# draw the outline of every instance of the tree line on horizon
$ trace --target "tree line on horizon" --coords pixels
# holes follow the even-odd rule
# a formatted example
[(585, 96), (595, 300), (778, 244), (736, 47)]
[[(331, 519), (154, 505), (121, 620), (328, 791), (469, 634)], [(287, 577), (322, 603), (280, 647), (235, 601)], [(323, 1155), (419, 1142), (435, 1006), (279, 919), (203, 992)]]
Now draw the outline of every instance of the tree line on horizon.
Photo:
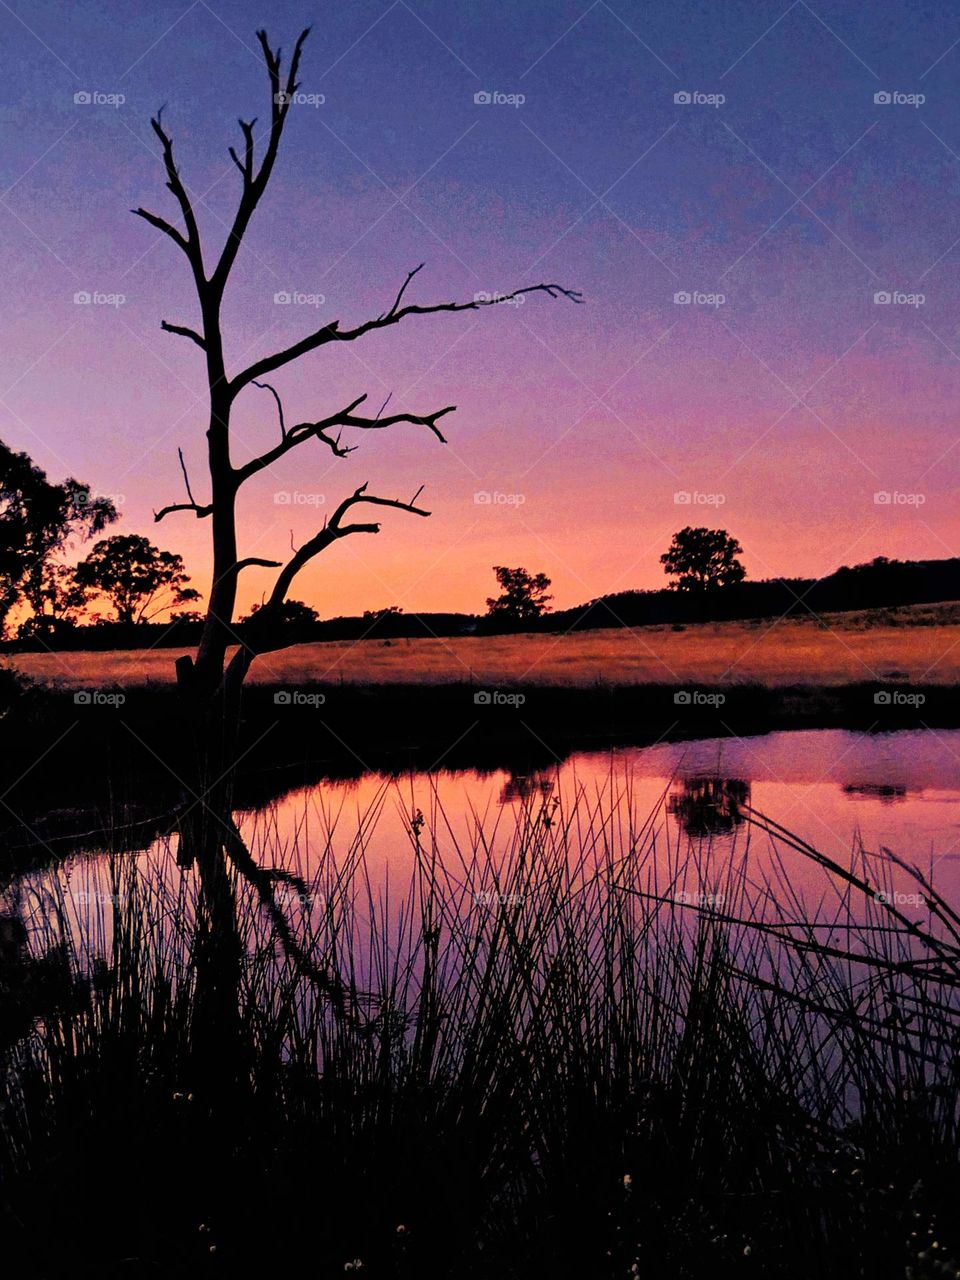
[[(288, 597), (274, 613), (270, 629), (275, 639), (289, 644), (308, 639), (378, 637), (540, 629), (557, 630), (690, 622), (791, 612), (806, 601), (809, 608), (859, 608), (960, 598), (959, 562), (901, 562), (880, 556), (853, 568), (843, 566), (827, 578), (747, 582), (740, 543), (725, 530), (688, 526), (678, 531), (660, 560), (671, 586), (660, 590), (635, 590), (599, 597), (571, 609), (552, 611), (551, 578), (520, 566), (493, 565), (499, 593), (486, 599), (486, 615), (438, 612), (407, 614), (397, 605), (365, 611), (361, 618), (322, 618), (309, 603)], [(23, 645), (108, 648), (137, 634), (153, 645), (168, 632), (171, 644), (194, 644), (202, 615), (192, 606), (200, 599), (178, 554), (159, 549), (141, 534), (112, 534), (92, 542), (120, 517), (113, 503), (73, 478), (54, 483), (28, 456), (0, 442), (0, 632)], [(262, 625), (260, 603), (236, 623), (239, 638), (250, 625)], [(67, 562), (68, 553), (94, 543), (74, 566)], [(13, 637), (8, 623), (18, 612), (23, 615)]]
[[(18, 607), (27, 613), (15, 631), (17, 639), (52, 644), (86, 625), (119, 624), (123, 629), (140, 628), (165, 616), (181, 624), (198, 623), (201, 614), (185, 607), (200, 600), (200, 592), (192, 587), (181, 556), (157, 547), (141, 534), (115, 534), (101, 539), (73, 566), (66, 561), (68, 551), (100, 534), (120, 517), (113, 502), (71, 477), (57, 484), (24, 452), (16, 452), (0, 440), (0, 633)], [(677, 591), (704, 596), (742, 581), (747, 574), (737, 558), (743, 547), (725, 531), (688, 527), (675, 534), (670, 547), (660, 558)], [(493, 569), (501, 594), (486, 599), (487, 616), (510, 627), (535, 622), (551, 610), (550, 579), (544, 572), (530, 573), (525, 568), (494, 565)], [(321, 621), (317, 612), (303, 601), (287, 598), (275, 610), (274, 627), (298, 630)], [(364, 614), (374, 624), (403, 612), (397, 605)], [(261, 602), (240, 623), (257, 624), (265, 607)]]

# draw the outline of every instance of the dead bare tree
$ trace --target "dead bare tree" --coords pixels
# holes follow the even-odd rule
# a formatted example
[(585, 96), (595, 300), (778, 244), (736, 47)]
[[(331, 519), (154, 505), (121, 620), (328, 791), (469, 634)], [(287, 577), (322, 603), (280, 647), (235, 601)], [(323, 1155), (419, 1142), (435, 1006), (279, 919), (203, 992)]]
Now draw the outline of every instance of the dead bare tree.
[[(178, 686), (194, 717), (186, 747), (192, 758), (181, 765), (187, 795), (178, 816), (180, 863), (200, 867), (204, 945), (198, 956), (198, 992), (203, 992), (203, 1016), (197, 1019), (198, 1055), (210, 1063), (213, 1082), (237, 1073), (241, 1041), (238, 1008), (241, 941), (236, 920), (234, 884), (226, 860), (253, 885), (273, 915), (280, 919), (272, 894), (271, 873), (258, 869), (243, 846), (230, 813), (240, 689), (255, 656), (276, 644), (276, 622), (294, 578), (309, 561), (343, 538), (380, 532), (380, 523), (356, 518), (371, 508), (393, 509), (424, 518), (430, 513), (418, 504), (421, 489), (408, 500), (372, 495), (364, 483), (343, 499), (322, 527), (284, 562), (239, 554), (236, 510), (238, 493), (247, 481), (312, 439), (341, 459), (356, 447), (343, 442), (343, 431), (387, 430), (402, 423), (423, 427), (444, 443), (439, 422), (456, 408), (451, 405), (429, 413), (362, 414), (366, 394), (318, 420), (287, 425), (280, 395), (265, 378), (323, 346), (352, 342), (414, 316), (475, 310), (536, 292), (581, 302), (580, 294), (556, 284), (539, 283), (502, 295), (424, 305), (406, 301), (407, 291), (424, 264), (410, 270), (386, 311), (352, 328), (333, 320), (288, 346), (229, 375), (221, 319), (223, 297), (249, 223), (271, 179), (289, 110), (299, 89), (298, 74), (307, 30), (300, 34), (284, 74), (280, 49), (273, 50), (264, 31), (258, 34), (269, 81), (270, 117), (262, 138), (255, 136), (256, 120), (239, 120), (243, 146), (228, 151), (240, 175), (240, 193), (230, 229), (215, 264), (205, 259), (193, 199), (175, 161), (172, 139), (159, 110), (150, 123), (161, 147), (168, 188), (179, 206), (181, 226), (141, 207), (132, 212), (171, 239), (189, 262), (201, 314), (198, 328), (162, 320), (162, 330), (189, 340), (204, 353), (209, 400), (207, 439), (209, 500), (197, 500), (180, 452), (186, 500), (168, 504), (154, 514), (158, 521), (177, 511), (212, 523), (213, 572), (201, 638), (196, 654), (177, 662)], [(249, 385), (270, 391), (279, 416), (279, 440), (270, 449), (238, 466), (231, 458), (230, 418), (236, 400)], [(279, 570), (265, 604), (239, 635), (233, 624), (239, 574), (255, 566)], [(317, 968), (305, 970), (334, 998), (336, 980)], [(240, 646), (228, 665), (227, 652), (233, 643)], [(289, 943), (289, 930), (278, 929), (285, 948)]]
[[(227, 715), (254, 658), (269, 645), (272, 627), (294, 578), (307, 562), (344, 537), (380, 532), (379, 522), (346, 520), (356, 508), (376, 506), (425, 517), (431, 514), (416, 503), (420, 490), (409, 501), (375, 496), (363, 484), (339, 505), (330, 520), (285, 563), (239, 555), (236, 510), (237, 494), (245, 482), (309, 440), (315, 440), (341, 458), (355, 447), (341, 443), (344, 429), (384, 430), (403, 423), (425, 427), (442, 443), (445, 439), (438, 422), (456, 408), (452, 405), (423, 415), (403, 412), (372, 418), (357, 412), (367, 399), (365, 394), (320, 420), (287, 426), (279, 394), (263, 378), (326, 345), (353, 342), (412, 316), (475, 310), (536, 292), (581, 302), (580, 293), (555, 284), (539, 283), (502, 295), (424, 305), (405, 301), (407, 290), (423, 264), (408, 272), (391, 305), (377, 317), (350, 328), (332, 320), (286, 348), (262, 358), (229, 377), (221, 324), (221, 306), (228, 280), (250, 220), (270, 181), (289, 110), (297, 95), (301, 54), (309, 29), (298, 37), (286, 74), (282, 74), (281, 49), (272, 50), (265, 31), (257, 32), (270, 83), (270, 118), (262, 159), (256, 156), (255, 120), (239, 120), (244, 145), (228, 151), (241, 176), (241, 191), (232, 225), (215, 266), (210, 272), (204, 258), (193, 201), (175, 163), (172, 140), (159, 113), (150, 121), (161, 146), (168, 186), (180, 208), (183, 229), (142, 207), (132, 211), (170, 238), (189, 261), (200, 307), (200, 330), (162, 320), (162, 329), (190, 340), (204, 352), (209, 393), (208, 453), (210, 501), (197, 502), (183, 467), (188, 500), (167, 505), (155, 513), (157, 521), (174, 512), (187, 511), (212, 523), (213, 573), (201, 639), (195, 658), (182, 660), (177, 670), (180, 687), (194, 702), (216, 704)], [(231, 462), (230, 415), (238, 396), (250, 385), (268, 389), (276, 401), (280, 423), (280, 442), (240, 466)], [(255, 626), (248, 627), (235, 658), (226, 665), (227, 648), (240, 640), (233, 623), (239, 573), (254, 566), (280, 569)]]

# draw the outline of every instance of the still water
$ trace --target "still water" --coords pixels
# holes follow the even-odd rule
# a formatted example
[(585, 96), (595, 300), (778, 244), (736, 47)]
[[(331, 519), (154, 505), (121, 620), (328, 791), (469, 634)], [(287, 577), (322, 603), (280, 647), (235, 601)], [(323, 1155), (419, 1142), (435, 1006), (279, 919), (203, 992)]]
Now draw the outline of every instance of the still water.
[[(772, 843), (747, 830), (745, 810), (759, 811), (846, 867), (859, 844), (871, 854), (888, 850), (933, 878), (936, 887), (953, 901), (960, 901), (960, 732), (923, 729), (881, 735), (839, 730), (780, 732), (755, 737), (702, 740), (576, 754), (552, 768), (521, 776), (506, 770), (418, 773), (391, 778), (371, 773), (352, 783), (328, 782), (286, 794), (265, 812), (246, 814), (241, 825), (258, 857), (279, 845), (308, 879), (320, 851), (362, 835), (363, 854), (375, 884), (404, 879), (412, 864), (410, 826), (417, 812), (423, 814), (425, 838), (442, 858), (477, 846), (478, 831), (490, 849), (506, 842), (521, 813), (540, 811), (558, 826), (568, 821), (573, 838), (587, 817), (592, 840), (601, 828), (610, 833), (627, 812), (633, 831), (648, 823), (649, 840), (674, 849), (690, 839), (708, 847), (717, 862), (731, 855), (752, 859), (760, 876), (771, 869)], [(785, 864), (777, 856), (777, 876), (786, 875), (794, 887), (818, 893), (821, 876), (796, 856)]]
[[(911, 894), (918, 887), (902, 869), (891, 868), (886, 852), (920, 869), (949, 903), (960, 904), (960, 732), (925, 729), (880, 735), (842, 730), (781, 732), (746, 738), (713, 739), (574, 754), (553, 767), (521, 775), (506, 769), (420, 772), (398, 776), (370, 773), (351, 781), (326, 781), (281, 795), (264, 807), (239, 814), (239, 827), (256, 861), (293, 872), (315, 891), (310, 902), (320, 903), (345, 867), (361, 865), (369, 901), (405, 895), (417, 862), (425, 854), (441, 868), (450, 889), (469, 902), (475, 883), (489, 890), (489, 871), (524, 856), (524, 829), (550, 830), (546, 842), (567, 861), (642, 869), (647, 890), (713, 891), (731, 873), (761, 895), (791, 902), (797, 917), (822, 919), (838, 901), (844, 883), (747, 820), (762, 813), (843, 867), (857, 867), (872, 888)], [(21, 904), (27, 917), (44, 914), (37, 904), (52, 891), (74, 903), (69, 915), (86, 916), (89, 906), (114, 900), (109, 860), (94, 846), (28, 879), (38, 896)], [(132, 857), (171, 885), (179, 883), (175, 839), (167, 837)]]

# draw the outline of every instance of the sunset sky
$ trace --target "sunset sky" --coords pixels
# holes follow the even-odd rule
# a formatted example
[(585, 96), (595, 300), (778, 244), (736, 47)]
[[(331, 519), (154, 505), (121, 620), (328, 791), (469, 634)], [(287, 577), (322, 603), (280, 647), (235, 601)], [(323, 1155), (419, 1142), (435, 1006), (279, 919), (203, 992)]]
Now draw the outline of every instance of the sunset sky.
[[(290, 422), (319, 419), (366, 391), (371, 406), (422, 413), (453, 403), (446, 447), (416, 426), (351, 437), (360, 448), (343, 461), (311, 442), (250, 482), (241, 501), (242, 554), (280, 558), (362, 481), (381, 496), (409, 498), (422, 483), (430, 521), (388, 511), (379, 537), (347, 539), (311, 565), (291, 592), (328, 616), (379, 607), (480, 610), (502, 562), (550, 574), (558, 606), (665, 581), (657, 558), (682, 524), (724, 525), (741, 540), (749, 576), (816, 575), (878, 555), (936, 558), (960, 554), (957, 409), (960, 387), (960, 13), (953, 3), (774, 0), (469, 3), (464, 0), (358, 0), (330, 5), (287, 0), (128, 0), (123, 19), (96, 2), (1, 1), (0, 167), (0, 438), (27, 451), (57, 480), (70, 473), (121, 504), (120, 532), (141, 532), (182, 555), (205, 592), (210, 524), (177, 514), (154, 526), (152, 509), (184, 498), (176, 447), (183, 447), (197, 498), (205, 498), (203, 356), (159, 322), (199, 323), (186, 261), (171, 243), (128, 211), (139, 204), (174, 219), (148, 118), (161, 104), (213, 263), (240, 185), (226, 148), (239, 142), (237, 116), (269, 118), (269, 92), (254, 31), (261, 25), (288, 51), (302, 25), (314, 24), (304, 55), (301, 93), (325, 99), (293, 106), (274, 178), (242, 247), (223, 314), (231, 373), (333, 319), (352, 325), (386, 309), (408, 270), (424, 261), (409, 298), (427, 303), (553, 280), (584, 292), (585, 306), (541, 297), (465, 315), (418, 318), (349, 346), (328, 347), (273, 376)], [(237, 402), (234, 455), (239, 462), (278, 439), (271, 397), (251, 387)], [(269, 570), (244, 573), (244, 608), (271, 585)], [(275, 303), (277, 293), (307, 295), (312, 302)], [(124, 300), (75, 303), (79, 292)], [(478, 92), (512, 99), (476, 103)]]

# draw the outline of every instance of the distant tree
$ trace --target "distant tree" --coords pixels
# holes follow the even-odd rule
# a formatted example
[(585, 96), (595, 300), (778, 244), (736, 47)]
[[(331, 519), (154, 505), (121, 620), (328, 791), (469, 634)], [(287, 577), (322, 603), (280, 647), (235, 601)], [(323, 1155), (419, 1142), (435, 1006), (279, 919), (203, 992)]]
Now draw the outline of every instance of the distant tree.
[(402, 607), (396, 605), (392, 605), (375, 610), (365, 610), (363, 613), (363, 618), (368, 620), (379, 621), (389, 617), (401, 615), (403, 612)]
[(117, 518), (116, 508), (108, 498), (92, 496), (89, 487), (70, 477), (60, 484), (49, 481), (44, 471), (33, 463), (26, 453), (16, 452), (0, 441), (0, 631), (4, 626), (12, 608), (25, 602), (36, 617), (52, 611), (56, 585), (63, 585), (62, 579), (54, 570), (58, 557), (75, 537), (85, 539), (98, 533)]
[(17, 633), (19, 639), (43, 639), (52, 644), (66, 632), (73, 630), (80, 618), (86, 602), (87, 591), (77, 583), (74, 568), (59, 562), (49, 562), (43, 566), (38, 586), (32, 591), (31, 607), (34, 612), (19, 625)]
[[(287, 599), (283, 604), (279, 612), (272, 620), (274, 624), (283, 627), (298, 626), (319, 622), (319, 614), (312, 608), (300, 600), (294, 599)], [(252, 608), (250, 614), (242, 620), (249, 622), (260, 612), (263, 606), (256, 603)]]
[(521, 622), (537, 618), (549, 610), (548, 601), (554, 598), (546, 593), (552, 581), (543, 573), (532, 575), (524, 568), (510, 568), (502, 566), (494, 566), (494, 572), (502, 591), (500, 596), (486, 600), (489, 615), (508, 621)]
[(141, 535), (117, 535), (96, 543), (90, 553), (77, 567), (74, 574), (77, 585), (90, 593), (106, 597), (116, 611), (117, 622), (132, 624), (148, 622), (165, 612), (174, 610), (182, 604), (199, 599), (199, 592), (190, 586), (180, 555), (160, 550)]
[(741, 582), (746, 578), (746, 571), (736, 557), (744, 551), (739, 542), (724, 530), (688, 526), (674, 534), (670, 549), (660, 557), (666, 574), (674, 576), (676, 580), (672, 585), (675, 589), (690, 593), (704, 593)]

